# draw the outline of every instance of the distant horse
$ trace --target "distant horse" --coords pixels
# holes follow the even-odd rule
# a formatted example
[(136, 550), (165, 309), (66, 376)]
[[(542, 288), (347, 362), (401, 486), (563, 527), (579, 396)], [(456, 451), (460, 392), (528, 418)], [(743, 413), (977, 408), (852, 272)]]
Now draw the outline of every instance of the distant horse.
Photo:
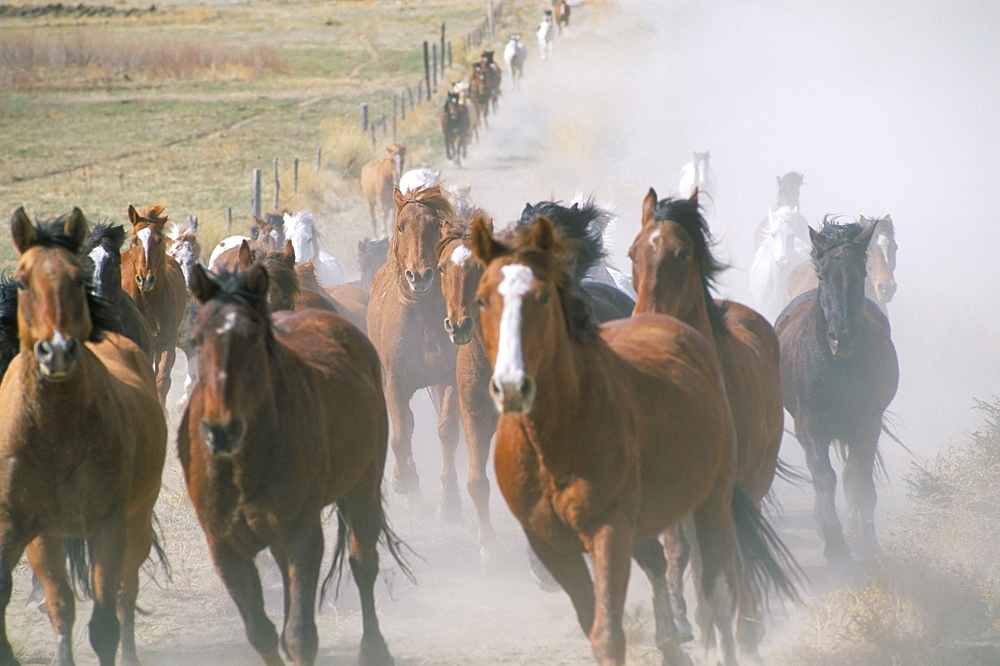
[[(793, 208), (797, 212), (800, 208), (800, 190), (804, 177), (800, 172), (789, 172), (782, 176), (777, 176), (777, 189), (776, 200), (771, 210), (785, 207)], [(760, 220), (754, 233), (754, 247), (755, 251), (768, 236), (767, 230), (770, 225), (769, 215)], [(808, 224), (805, 218), (799, 213), (795, 224), (795, 235), (808, 245)]]
[(710, 199), (715, 193), (709, 166), (711, 157), (710, 151), (702, 152), (694, 152), (692, 161), (685, 164), (681, 170), (677, 188), (679, 197), (686, 198), (692, 196), (696, 188), (703, 197), (707, 194)]
[(783, 403), (794, 419), (796, 436), (804, 451), (815, 489), (815, 514), (828, 563), (834, 564), (852, 558), (835, 507), (836, 475), (829, 461), (830, 442), (837, 441), (846, 460), (843, 480), (851, 532), (859, 536), (859, 554), (867, 560), (878, 550), (873, 517), (876, 500), (873, 466), (878, 455), (878, 440), (883, 427), (883, 414), (896, 393), (900, 371), (887, 317), (864, 294), (866, 249), (875, 230), (873, 225), (833, 224), (827, 216), (819, 233), (810, 229), (813, 265), (819, 278), (818, 288), (800, 295), (783, 310), (775, 325), (781, 349)]
[[(757, 575), (746, 574), (751, 586), (773, 582), (790, 592), (793, 584), (781, 562), (777, 537), (734, 482), (734, 433), (717, 361), (711, 346), (696, 330), (673, 318), (651, 313), (596, 326), (575, 285), (571, 253), (560, 243), (546, 217), (524, 228), (512, 244), (495, 240), (482, 224), (473, 222), (472, 251), (486, 267), (477, 291), (482, 336), (493, 371), (488, 390), (500, 414), (496, 435), (495, 463), (498, 485), (536, 554), (571, 598), (581, 628), (590, 639), (595, 659), (602, 664), (624, 664), (626, 644), (622, 623), (631, 558), (635, 558), (653, 585), (656, 640), (666, 664), (690, 663), (681, 650), (668, 599), (663, 551), (656, 536), (693, 511), (702, 557), (701, 585), (710, 608), (726, 663), (734, 663), (733, 618), (734, 560)], [(591, 554), (593, 579), (583, 552)]]
[(259, 250), (265, 253), (280, 250), (284, 245), (285, 240), (283, 226), (283, 215), (268, 215), (262, 218), (251, 215), (251, 224), (247, 236), (239, 235), (229, 236), (218, 243), (211, 253), (208, 265), (209, 269), (215, 272), (220, 272), (226, 270), (232, 271), (237, 269), (239, 262), (239, 248), (244, 240), (249, 242), (251, 247), (255, 251)]
[[(322, 238), (314, 216), (309, 209), (303, 209), (295, 214), (287, 213), (283, 215), (284, 238), (292, 243), (295, 259), (297, 263), (313, 262), (319, 282), (324, 286), (330, 286), (346, 282), (346, 276), (344, 270), (337, 259), (328, 253), (322, 250)], [(275, 251), (280, 252), (284, 250), (284, 245)]]
[(190, 271), (193, 265), (200, 260), (201, 252), (201, 246), (195, 226), (175, 224), (174, 223), (167, 235), (169, 246), (166, 253), (175, 259), (181, 268), (186, 284), (190, 284)]
[(543, 61), (547, 60), (552, 56), (554, 39), (556, 30), (553, 17), (552, 10), (546, 9), (544, 13), (544, 17), (536, 33), (539, 49), (540, 56)]
[(240, 272), (246, 272), (255, 265), (262, 265), (268, 272), (268, 287), (267, 302), (269, 311), (274, 312), (285, 310), (301, 310), (311, 308), (325, 310), (339, 314), (336, 308), (321, 292), (321, 288), (314, 290), (302, 287), (299, 275), (296, 270), (296, 257), (290, 240), (286, 242), (284, 252), (272, 252), (265, 254), (251, 252), (248, 244), (244, 242), (240, 249)]
[(387, 261), (389, 242), (389, 238), (374, 240), (367, 237), (358, 243), (357, 252), (360, 277), (359, 286), (369, 293), (376, 273)]
[[(19, 348), (0, 384), (0, 400), (6, 409), (0, 424), (0, 554), (0, 618), (5, 617), (12, 590), (12, 571), (26, 550), (31, 567), (43, 583), (49, 617), (58, 638), (54, 663), (73, 664), (72, 650), (75, 603), (64, 561), (69, 557), (76, 582), (95, 600), (89, 626), (90, 642), (101, 664), (114, 664), (120, 640), (123, 663), (138, 664), (134, 626), (139, 570), (154, 545), (152, 514), (159, 492), (168, 435), (149, 360), (131, 340), (109, 330), (117, 318), (93, 292), (78, 253), (87, 235), (87, 221), (79, 208), (50, 224), (34, 225), (20, 207), (13, 215), (10, 229), (19, 257), (16, 270)], [(0, 664), (18, 664), (3, 621), (0, 625)]]
[(758, 309), (772, 320), (781, 310), (787, 301), (785, 296), (794, 268), (808, 258), (809, 247), (807, 242), (800, 238), (798, 229), (801, 218), (797, 208), (785, 206), (769, 210), (768, 224), (763, 231), (763, 239), (756, 249), (750, 272), (750, 292)]
[(447, 100), (441, 113), (440, 120), (446, 151), (446, 158), (453, 160), (456, 166), (461, 167), (461, 158), (467, 156), (467, 146), (471, 124), (469, 111), (466, 106), (459, 101), (459, 95), (453, 92), (448, 94)]
[[(867, 276), (865, 284), (865, 296), (876, 304), (883, 313), (887, 314), (887, 306), (896, 292), (897, 285), (894, 275), (898, 246), (895, 239), (894, 224), (890, 215), (879, 218), (859, 216), (859, 223), (863, 225), (873, 225), (875, 230), (868, 248), (866, 266)], [(791, 271), (787, 283), (785, 298), (786, 304), (800, 294), (817, 287), (818, 281), (810, 261), (804, 261)]]
[(510, 36), (509, 40), (505, 46), (503, 56), (507, 69), (510, 72), (512, 89), (517, 89), (523, 76), (523, 68), (527, 55), (527, 48), (521, 43), (519, 34), (515, 34)]
[(559, 34), (562, 35), (563, 29), (569, 27), (570, 15), (571, 11), (568, 2), (565, 0), (553, 0), (552, 2), (554, 18)]
[(468, 82), (469, 84), (469, 99), (475, 106), (478, 111), (478, 119), (487, 130), (489, 126), (489, 114), (491, 106), (491, 92), (487, 78), (487, 71), (483, 65), (482, 61), (475, 61), (471, 66)]
[[(469, 111), (470, 119), (470, 141), (478, 141), (479, 137), (479, 128), (482, 117), (479, 107), (472, 94), (472, 74), (470, 74), (470, 78), (462, 81), (453, 83), (450, 92), (458, 93), (460, 102), (466, 105)], [(437, 184), (441, 182), (440, 178), (435, 182), (426, 182), (425, 186)], [(415, 189), (415, 185), (411, 184), (407, 187), (410, 190)], [(401, 188), (404, 194), (408, 191)]]
[[(698, 207), (697, 193), (689, 199), (659, 199), (651, 187), (642, 205), (642, 227), (628, 253), (633, 265), (633, 282), (637, 288), (636, 314), (657, 312), (675, 317), (695, 328), (714, 346), (720, 363), (736, 433), (737, 455), (736, 480), (758, 511), (773, 482), (783, 431), (783, 412), (778, 341), (772, 327), (762, 315), (739, 303), (714, 299), (711, 292), (716, 277), (724, 266), (711, 254), (712, 237)], [(668, 573), (677, 621), (683, 633), (690, 633), (683, 596), (683, 573), (688, 557), (687, 543), (679, 531), (668, 543)], [(756, 656), (762, 625), (762, 606), (752, 595), (737, 594), (738, 641), (745, 653)]]
[[(412, 169), (406, 172), (400, 177), (398, 186), (401, 192), (405, 194), (420, 187), (426, 187), (442, 183), (441, 170), (436, 170), (426, 167), (422, 167), (418, 169)], [(452, 90), (459, 98), (461, 102), (461, 94), (457, 91)]]
[(491, 50), (484, 50), (481, 54), (481, 62), (484, 73), (486, 86), (492, 111), (496, 112), (499, 104), (499, 99), (502, 93), (502, 73), (498, 64), (494, 59), (495, 51)]
[[(190, 270), (199, 261), (201, 256), (201, 246), (197, 234), (197, 227), (193, 225), (183, 225), (173, 224), (167, 235), (170, 244), (166, 253), (177, 261), (184, 276), (185, 283), (190, 289)], [(188, 293), (185, 310), (178, 332), (178, 345), (186, 357), (186, 372), (184, 390), (180, 403), (185, 404), (197, 379), (197, 366), (196, 353), (191, 336), (191, 328), (198, 310), (197, 302)]]
[(153, 364), (160, 401), (164, 405), (171, 385), (171, 371), (175, 362), (179, 328), (185, 313), (187, 298), (187, 289), (182, 271), (176, 260), (166, 254), (167, 240), (163, 230), (168, 218), (162, 215), (164, 206), (151, 206), (140, 214), (131, 204), (128, 208), (128, 216), (133, 228), (130, 247), (122, 255), (121, 278), (123, 287), (134, 300), (152, 330), (155, 346)]
[(441, 519), (456, 520), (460, 511), (455, 455), (459, 437), (459, 407), (456, 389), (456, 349), (441, 325), (447, 315), (444, 299), (435, 278), (437, 262), (434, 250), (441, 237), (443, 222), (453, 217), (453, 209), (437, 185), (403, 194), (397, 189), (394, 193), (397, 214), (386, 263), (375, 276), (367, 312), (367, 329), (385, 367), (385, 390), (392, 427), (391, 445), (394, 455), (392, 482), (397, 493), (408, 494), (419, 493), (419, 477), (413, 461), (411, 444), (414, 421), (409, 404), (414, 393), (422, 388), (435, 387), (442, 397), (438, 428), (443, 454)]
[(389, 221), (393, 211), (393, 190), (403, 172), (406, 147), (398, 142), (386, 147), (387, 154), (383, 159), (368, 162), (361, 169), (361, 186), (369, 208), (373, 236), (383, 238), (389, 235)]
[(155, 342), (149, 324), (130, 295), (122, 288), (121, 273), (121, 246), (124, 242), (125, 234), (123, 225), (102, 224), (95, 225), (81, 248), (81, 261), (86, 272), (92, 276), (93, 290), (97, 297), (104, 299), (121, 320), (120, 332), (135, 343), (152, 362), (155, 351)]
[[(373, 589), (378, 571), (377, 541), (383, 534), (398, 561), (397, 540), (385, 523), (380, 489), (385, 461), (388, 429), (379, 358), (366, 337), (334, 313), (315, 310), (269, 313), (266, 302), (269, 280), (266, 269), (256, 264), (246, 273), (212, 277), (197, 265), (192, 272), (192, 292), (201, 305), (196, 327), (200, 378), (178, 430), (178, 452), (189, 494), (206, 537), (215, 567), (240, 611), (249, 641), (266, 664), (282, 664), (279, 646), (295, 664), (313, 664), (319, 647), (314, 617), (323, 548), (323, 508), (336, 503), (339, 523), (331, 575), (347, 558), (360, 594), (362, 613), (361, 663), (393, 663), (378, 625)], [(254, 555), (269, 547), (284, 581), (285, 616), (280, 638), (265, 611)]]

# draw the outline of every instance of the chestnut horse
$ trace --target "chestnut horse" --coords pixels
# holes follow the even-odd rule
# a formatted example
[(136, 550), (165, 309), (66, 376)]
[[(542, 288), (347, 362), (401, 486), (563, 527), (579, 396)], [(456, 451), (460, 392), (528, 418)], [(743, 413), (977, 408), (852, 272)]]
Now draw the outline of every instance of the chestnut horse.
[(493, 112), (497, 112), (501, 93), (502, 73), (498, 63), (494, 61), (495, 51), (491, 50), (484, 50), (481, 54), (481, 63), (488, 99)]
[(162, 216), (163, 206), (151, 206), (140, 214), (131, 204), (128, 209), (128, 216), (133, 228), (131, 245), (122, 255), (121, 279), (123, 287), (134, 300), (152, 330), (155, 346), (153, 365), (160, 402), (164, 405), (171, 385), (170, 373), (175, 362), (179, 328), (185, 313), (187, 301), (187, 289), (182, 271), (176, 260), (166, 254), (166, 238), (163, 228), (169, 218)]
[[(640, 563), (653, 586), (657, 644), (666, 663), (686, 663), (672, 618), (665, 577), (666, 562), (657, 536), (693, 511), (700, 546), (702, 569), (699, 582), (709, 603), (726, 663), (734, 663), (733, 618), (734, 560), (754, 571), (747, 577), (761, 586), (768, 581), (791, 593), (787, 554), (771, 529), (735, 483), (734, 432), (716, 354), (704, 337), (687, 324), (666, 315), (647, 314), (596, 325), (578, 292), (572, 272), (572, 255), (559, 241), (546, 217), (520, 229), (513, 244), (496, 241), (480, 221), (473, 221), (473, 254), (486, 266), (477, 291), (482, 336), (493, 371), (488, 390), (500, 414), (496, 435), (495, 465), (498, 485), (533, 549), (569, 596), (599, 664), (624, 664), (625, 646), (622, 618), (632, 556)], [(593, 581), (582, 552), (587, 551), (593, 557)]]
[(283, 223), (283, 216), (276, 213), (269, 213), (263, 218), (251, 215), (251, 225), (248, 230), (250, 236), (242, 236), (236, 235), (228, 237), (219, 242), (211, 253), (208, 265), (209, 269), (216, 272), (227, 271), (236, 271), (239, 267), (239, 248), (245, 240), (254, 252), (260, 251), (264, 253), (283, 250), (285, 242)]
[(400, 494), (419, 493), (419, 477), (413, 460), (411, 444), (414, 421), (409, 402), (418, 389), (434, 387), (442, 396), (438, 427), (443, 453), (441, 519), (456, 520), (460, 512), (455, 455), (459, 437), (459, 407), (456, 386), (456, 349), (441, 325), (447, 314), (444, 298), (435, 280), (436, 268), (435, 246), (441, 238), (443, 221), (453, 217), (453, 209), (438, 185), (411, 191), (404, 196), (397, 188), (394, 192), (397, 215), (386, 264), (376, 275), (367, 312), (367, 329), (385, 367), (386, 396), (392, 427), (391, 445), (395, 459), (392, 478), (393, 488)]
[(284, 310), (300, 310), (312, 308), (338, 313), (336, 307), (320, 293), (301, 286), (299, 276), (296, 270), (296, 260), (291, 241), (286, 241), (284, 252), (253, 253), (245, 240), (239, 249), (239, 272), (247, 271), (256, 263), (267, 269), (269, 279), (267, 301), (269, 311), (274, 312)]
[(552, 4), (554, 17), (559, 34), (562, 35), (563, 28), (568, 28), (570, 19), (571, 10), (567, 0), (553, 0)]
[(376, 238), (386, 238), (389, 234), (389, 219), (393, 212), (393, 191), (404, 170), (405, 146), (399, 143), (394, 143), (386, 148), (388, 154), (380, 160), (371, 161), (363, 165), (361, 173), (361, 187), (368, 204), (373, 234)]
[(149, 360), (131, 340), (108, 330), (109, 318), (116, 319), (90, 288), (90, 280), (78, 255), (87, 234), (87, 220), (77, 207), (70, 214), (47, 225), (33, 225), (22, 209), (15, 211), (10, 228), (19, 256), (16, 271), (19, 348), (0, 384), (0, 399), (6, 407), (0, 423), (0, 582), (0, 664), (18, 664), (7, 636), (5, 617), (12, 590), (12, 570), (26, 550), (32, 568), (44, 585), (48, 613), (57, 637), (55, 664), (73, 664), (72, 648), (75, 602), (65, 565), (67, 554), (84, 590), (95, 598), (89, 629), (90, 642), (102, 665), (113, 665), (120, 641), (123, 663), (137, 664), (134, 624), (139, 570), (154, 544), (152, 514), (160, 489), (167, 435)]
[(467, 156), (467, 147), (471, 125), (469, 110), (466, 105), (460, 102), (458, 93), (450, 92), (440, 117), (440, 122), (445, 144), (447, 159), (453, 159), (456, 166), (461, 167), (461, 158)]
[(896, 393), (900, 371), (887, 317), (864, 295), (866, 252), (875, 225), (833, 224), (827, 216), (819, 233), (810, 229), (813, 263), (819, 286), (797, 297), (782, 311), (775, 324), (781, 350), (782, 385), (784, 405), (794, 419), (796, 437), (804, 450), (815, 493), (815, 514), (828, 563), (836, 565), (852, 558), (835, 506), (836, 476), (829, 459), (830, 444), (836, 439), (846, 460), (843, 481), (851, 532), (859, 537), (859, 554), (865, 559), (873, 557), (878, 548), (873, 519), (877, 495), (873, 476), (884, 412)]
[[(392, 663), (378, 625), (373, 589), (378, 571), (377, 541), (383, 534), (398, 562), (397, 539), (387, 527), (382, 507), (381, 489), (388, 429), (379, 358), (370, 342), (338, 315), (313, 309), (270, 314), (267, 307), (269, 277), (263, 266), (255, 265), (244, 274), (225, 273), (216, 279), (197, 265), (192, 272), (192, 292), (201, 305), (195, 329), (200, 377), (178, 431), (178, 451), (187, 487), (216, 568), (242, 615), (248, 639), (266, 664), (281, 664), (279, 645), (295, 664), (314, 664), (319, 645), (314, 616), (323, 548), (322, 510), (335, 502), (340, 520), (333, 567), (342, 564), (346, 551), (362, 602), (361, 663)], [(269, 547), (283, 577), (285, 618), (280, 638), (265, 611), (255, 554)]]
[[(711, 293), (716, 277), (723, 267), (711, 252), (712, 237), (698, 206), (697, 191), (688, 199), (659, 199), (651, 187), (642, 205), (642, 226), (628, 253), (633, 265), (633, 283), (637, 290), (635, 314), (660, 313), (675, 317), (695, 328), (714, 346), (722, 371), (736, 433), (737, 455), (736, 480), (758, 511), (773, 482), (783, 431), (783, 413), (778, 340), (771, 325), (761, 314), (740, 303), (715, 300)], [(668, 575), (676, 616), (682, 633), (689, 632), (683, 597), (683, 573), (688, 557), (687, 543), (680, 529), (668, 546)], [(762, 627), (759, 606), (754, 599), (738, 594), (738, 640), (745, 653), (756, 657)]]

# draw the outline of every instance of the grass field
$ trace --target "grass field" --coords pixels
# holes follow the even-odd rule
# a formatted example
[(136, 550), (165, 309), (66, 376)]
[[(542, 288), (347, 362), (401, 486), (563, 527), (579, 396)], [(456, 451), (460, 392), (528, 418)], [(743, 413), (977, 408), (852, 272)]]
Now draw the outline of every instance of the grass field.
[[(392, 113), (391, 95), (422, 80), (422, 42), (439, 40), (442, 21), (456, 61), (446, 80), (457, 80), (464, 71), (463, 36), (486, 18), (483, 0), (387, 1), (370, 0), (209, 2), (195, 7), (171, 0), (150, 6), (117, 2), (87, 17), (75, 7), (56, 10), (42, 3), (18, 5), (35, 11), (0, 11), (0, 207), (4, 214), (22, 205), (37, 218), (53, 217), (79, 205), (91, 220), (124, 220), (128, 204), (164, 203), (173, 221), (198, 216), (204, 244), (209, 248), (222, 236), (241, 232), (250, 209), (252, 169), (262, 169), (264, 209), (274, 204), (273, 159), (279, 158), (280, 207), (312, 207), (324, 229), (327, 250), (340, 257), (349, 273), (354, 271), (353, 248), (368, 230), (367, 213), (356, 181), (344, 175), (338, 160), (368, 150), (367, 160), (379, 155), (391, 138), (379, 135), (376, 148), (360, 131), (359, 104), (369, 102), (371, 117)], [(439, 90), (432, 105), (419, 105), (396, 130), (408, 147), (408, 166), (435, 162), (441, 153), (437, 116)], [(483, 47), (500, 47), (508, 29), (522, 29), (527, 2), (508, 0), (495, 38)], [(0, 243), (0, 268), (10, 268), (15, 258), (10, 243)], [(298, 197), (292, 195), (293, 157), (300, 156)], [(315, 169), (317, 148), (322, 148), (321, 168)], [(234, 215), (231, 229), (226, 222), (229, 207)]]

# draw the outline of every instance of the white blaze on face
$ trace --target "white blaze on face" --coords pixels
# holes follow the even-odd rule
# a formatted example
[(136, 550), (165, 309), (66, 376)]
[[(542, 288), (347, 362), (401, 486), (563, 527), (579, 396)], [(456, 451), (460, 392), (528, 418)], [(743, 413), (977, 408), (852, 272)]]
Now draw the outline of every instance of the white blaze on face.
[(493, 376), (494, 381), (500, 385), (520, 385), (524, 377), (524, 366), (521, 329), (523, 296), (530, 290), (534, 277), (530, 267), (517, 264), (511, 264), (501, 268), (503, 279), (496, 290), (503, 298), (503, 309), (499, 329), (498, 349)]
[(97, 292), (101, 293), (103, 286), (100, 277), (103, 265), (111, 254), (102, 246), (97, 246), (90, 252), (89, 256), (94, 265), (94, 275), (93, 273), (94, 286)]
[(237, 312), (228, 312), (225, 317), (223, 324), (216, 329), (216, 333), (221, 336), (235, 328), (237, 321)]
[[(468, 260), (472, 258), (472, 254), (470, 249), (464, 245), (460, 245), (455, 248), (450, 256), (451, 262), (457, 266), (461, 266)], [(505, 268), (501, 270), (507, 270)]]
[(884, 260), (887, 264), (889, 263), (890, 241), (889, 237), (886, 235), (879, 235), (876, 242), (878, 248), (881, 253)]
[(136, 233), (139, 239), (145, 252), (147, 261), (148, 261), (150, 248), (151, 239), (153, 232), (150, 228), (145, 228)]
[(649, 245), (655, 248), (657, 242), (661, 235), (661, 229), (658, 228), (649, 234), (648, 241)]

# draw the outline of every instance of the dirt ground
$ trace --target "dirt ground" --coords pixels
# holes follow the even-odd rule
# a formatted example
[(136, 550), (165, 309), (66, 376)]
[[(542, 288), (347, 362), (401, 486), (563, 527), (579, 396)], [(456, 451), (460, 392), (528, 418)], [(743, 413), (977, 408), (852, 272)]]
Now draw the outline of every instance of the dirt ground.
[[(448, 182), (472, 182), (472, 196), (503, 226), (517, 217), (525, 201), (568, 200), (578, 191), (616, 204), (620, 216), (611, 258), (627, 271), (625, 252), (638, 227), (639, 204), (651, 184), (663, 198), (676, 187), (678, 171), (694, 150), (711, 150), (717, 167), (712, 221), (721, 253), (733, 266), (719, 287), (722, 294), (745, 299), (751, 230), (774, 199), (774, 177), (794, 169), (806, 173), (802, 210), (815, 226), (823, 212), (894, 214), (900, 243), (899, 293), (890, 310), (904, 378), (894, 406), (898, 432), (919, 457), (929, 455), (969, 427), (972, 396), (989, 395), (999, 365), (995, 355), (959, 355), (937, 363), (947, 341), (969, 350), (981, 348), (1000, 327), (965, 300), (949, 299), (946, 286), (930, 284), (919, 267), (956, 256), (926, 238), (935, 219), (921, 206), (934, 203), (927, 186), (935, 158), (950, 156), (941, 139), (925, 142), (919, 156), (900, 148), (952, 108), (927, 107), (904, 122), (892, 113), (914, 97), (933, 99), (946, 74), (889, 50), (907, 41), (894, 32), (867, 57), (856, 50), (901, 2), (880, 13), (852, 16), (853, 3), (826, 10), (804, 3), (673, 3), (665, 10), (654, 0), (586, 3), (575, 9), (569, 31), (557, 39), (553, 60), (540, 62), (533, 35), (524, 35), (530, 54), (519, 91), (505, 81), (501, 108), (460, 169), (442, 164)], [(388, 493), (386, 510), (395, 530), (416, 554), (410, 558), (419, 584), (410, 584), (383, 551), (383, 571), (377, 588), (379, 617), (389, 647), (399, 664), (590, 664), (591, 653), (564, 594), (542, 592), (528, 575), (525, 540), (493, 485), (492, 514), (499, 538), (499, 556), (487, 571), (480, 569), (474, 511), (465, 497), (462, 523), (443, 526), (434, 515), (441, 461), (429, 399), (416, 395), (415, 457), (422, 481), (423, 499), (409, 504)], [(237, 613), (210, 564), (203, 537), (187, 500), (172, 439), (158, 512), (174, 577), (144, 582), (139, 603), (148, 613), (137, 621), (139, 654), (147, 665), (256, 664)], [(773, 521), (807, 575), (806, 599), (851, 582), (826, 570), (811, 519), (812, 490), (778, 481)], [(328, 598), (318, 618), (321, 664), (355, 663), (361, 631), (360, 611), (352, 581), (344, 580), (338, 599)], [(53, 646), (47, 619), (24, 606), (30, 577), (24, 564), (16, 571), (16, 591), (8, 611), (10, 636), (24, 663), (48, 663)], [(627, 604), (630, 663), (657, 663), (648, 588), (641, 574), (633, 575)], [(890, 478), (881, 490), (878, 532), (888, 534), (894, 513), (906, 507), (899, 481), (912, 459), (896, 445), (882, 441)], [(766, 663), (782, 663), (782, 651), (809, 619), (801, 608), (775, 612), (762, 651)], [(270, 616), (280, 622), (281, 581), (262, 555)], [(87, 603), (78, 604), (76, 655), (80, 664), (96, 663), (86, 639)], [(973, 152), (959, 182), (968, 183), (992, 168), (982, 149)], [(927, 28), (941, 3), (923, 2), (902, 23)], [(858, 100), (898, 94), (886, 110), (859, 110)], [(803, 464), (796, 442), (788, 438), (781, 455), (790, 464)], [(972, 138), (971, 121), (952, 128), (956, 142)], [(959, 269), (984, 274), (986, 263), (974, 258)], [(982, 92), (989, 108), (996, 108), (996, 93)], [(170, 430), (175, 430), (180, 412), (170, 410)], [(171, 405), (183, 380), (178, 367)], [(961, 325), (945, 324), (956, 315)]]

